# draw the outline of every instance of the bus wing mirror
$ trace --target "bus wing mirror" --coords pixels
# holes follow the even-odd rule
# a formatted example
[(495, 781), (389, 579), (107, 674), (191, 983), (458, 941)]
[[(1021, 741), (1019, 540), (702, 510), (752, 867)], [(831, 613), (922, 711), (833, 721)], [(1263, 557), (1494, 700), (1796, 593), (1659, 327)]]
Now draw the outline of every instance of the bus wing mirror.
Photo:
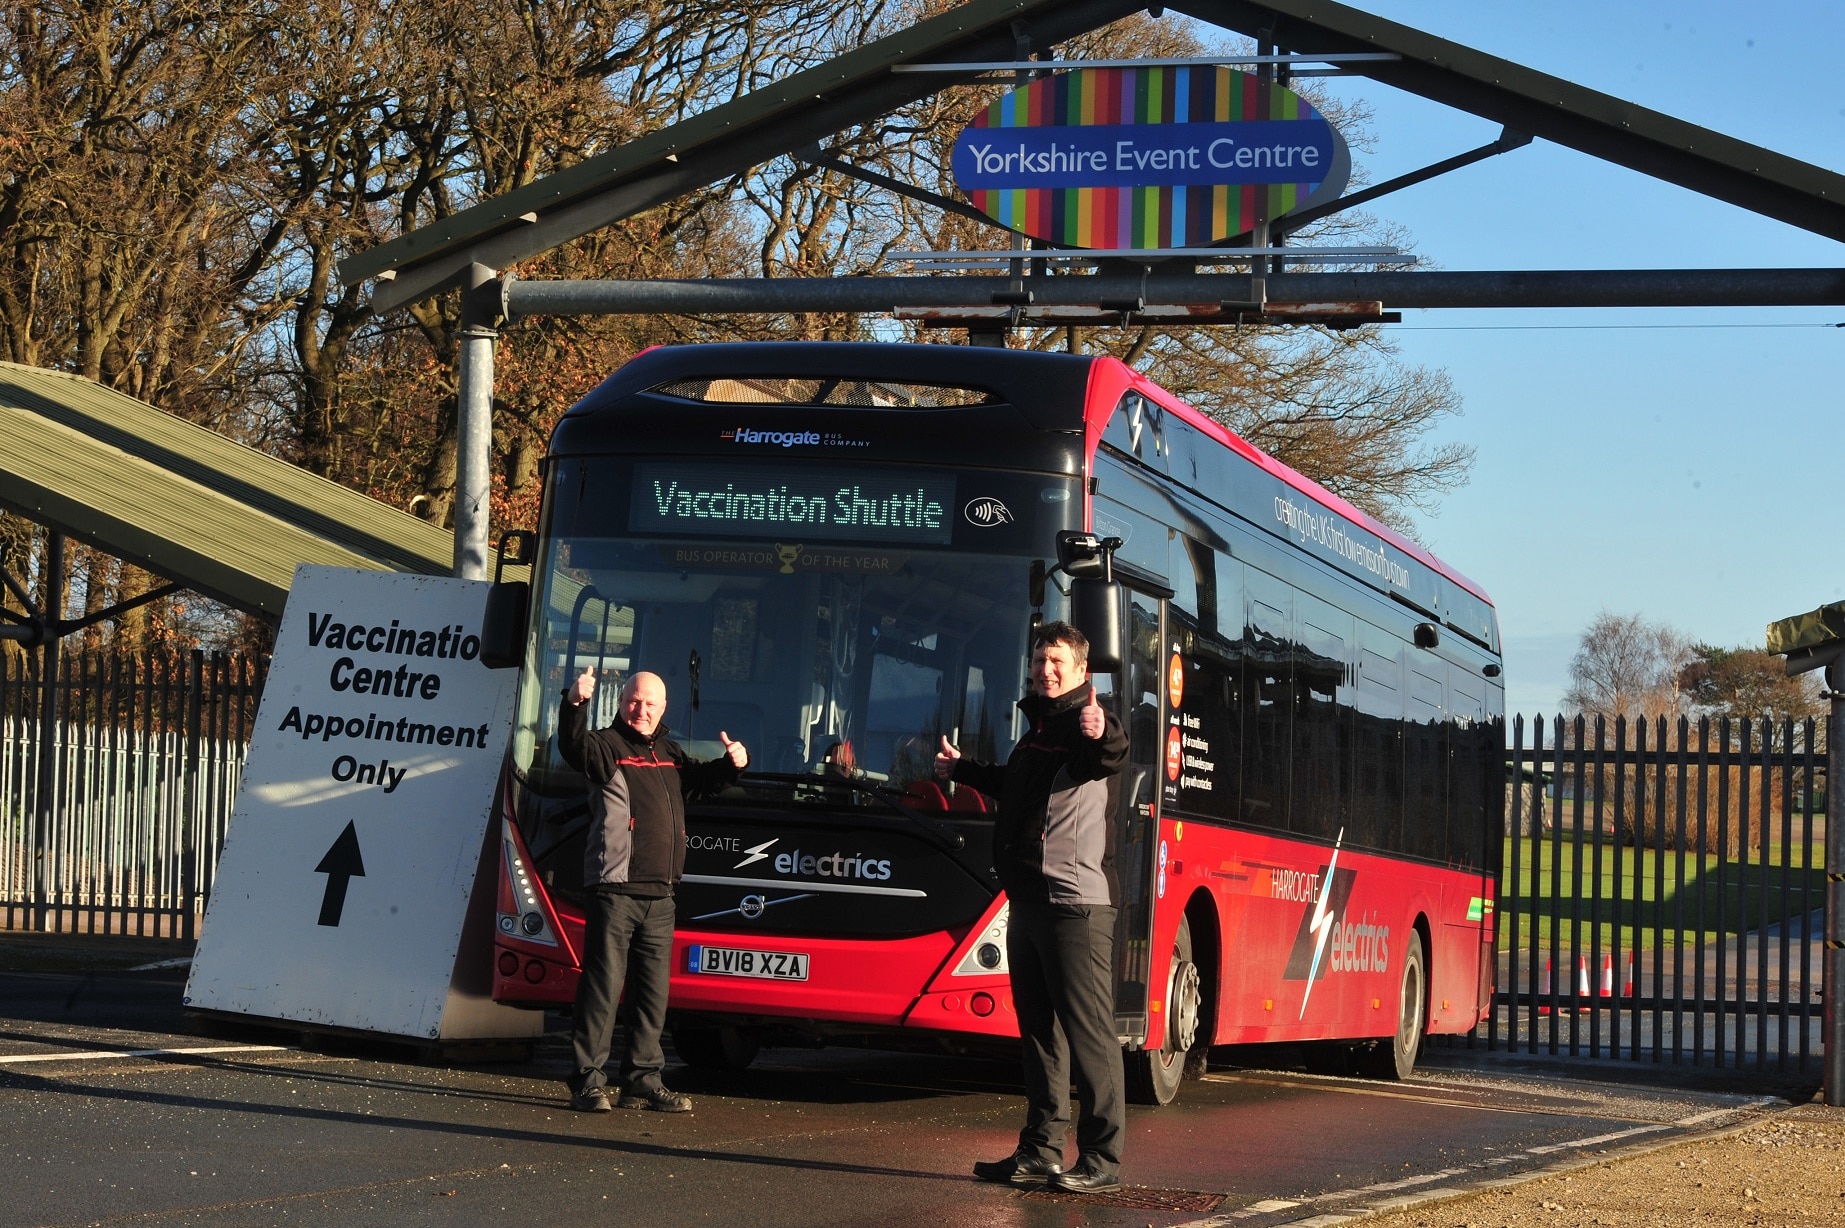
[(479, 660), (488, 669), (512, 668), (521, 665), (524, 654), (524, 639), (529, 610), (530, 586), (528, 581), (507, 581), (502, 576), (507, 565), (530, 567), (536, 538), (530, 531), (514, 530), (503, 535), (499, 547), (494, 580), (488, 591), (482, 618)]
[(1101, 538), (1093, 534), (1074, 530), (1059, 531), (1056, 536), (1057, 568), (1073, 579), (1081, 577), (1097, 577), (1107, 580), (1112, 579), (1112, 553), (1123, 544), (1120, 538)]
[(1096, 577), (1078, 576), (1071, 579), (1069, 596), (1072, 621), (1089, 641), (1088, 667), (1093, 672), (1111, 673), (1120, 669), (1124, 655), (1121, 614), (1122, 590), (1118, 583)]

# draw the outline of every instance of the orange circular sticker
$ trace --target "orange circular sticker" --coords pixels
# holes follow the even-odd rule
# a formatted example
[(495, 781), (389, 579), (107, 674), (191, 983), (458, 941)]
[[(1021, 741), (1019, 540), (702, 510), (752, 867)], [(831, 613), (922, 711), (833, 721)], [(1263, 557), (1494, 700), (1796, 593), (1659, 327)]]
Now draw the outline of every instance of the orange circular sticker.
[(1181, 656), (1175, 651), (1170, 660), (1168, 678), (1169, 705), (1174, 709), (1180, 708), (1182, 702), (1184, 686), (1184, 666)]
[(1181, 773), (1183, 762), (1183, 749), (1181, 732), (1177, 727), (1169, 729), (1169, 733), (1166, 751), (1166, 773), (1169, 780), (1177, 781)]

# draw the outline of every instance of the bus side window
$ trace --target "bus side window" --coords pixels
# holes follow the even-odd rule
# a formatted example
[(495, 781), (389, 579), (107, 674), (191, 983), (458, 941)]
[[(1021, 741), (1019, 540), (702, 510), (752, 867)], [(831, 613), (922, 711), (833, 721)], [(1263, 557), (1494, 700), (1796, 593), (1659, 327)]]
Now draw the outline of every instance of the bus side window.
[(1488, 779), (1493, 767), (1492, 727), (1488, 724), (1484, 682), (1477, 669), (1463, 662), (1449, 662), (1451, 741), (1452, 748), (1449, 797), (1451, 804), (1450, 841), (1446, 859), (1453, 865), (1476, 869), (1484, 864), (1487, 828), (1473, 819), (1475, 815), (1499, 813), (1487, 808)]
[(1183, 549), (1171, 551), (1173, 564), (1171, 579), (1175, 594), (1170, 601), (1171, 608), (1188, 617), (1201, 632), (1211, 636), (1218, 633), (1217, 555), (1208, 547), (1197, 541), (1174, 531)]
[(1290, 824), (1290, 762), (1294, 701), (1294, 660), (1297, 650), (1293, 628), (1293, 592), (1287, 584), (1251, 566), (1245, 569), (1246, 601), (1242, 809), (1245, 820), (1285, 830)]
[(1200, 633), (1183, 612), (1169, 608), (1168, 633), (1184, 664), (1180, 711), (1184, 730), (1199, 744), (1199, 755), (1214, 766), (1208, 771), (1187, 767), (1176, 780), (1166, 779), (1166, 807), (1172, 811), (1233, 820), (1239, 817), (1241, 758), (1239, 679), (1242, 673), (1243, 643)]
[(1403, 755), (1401, 734), (1405, 708), (1399, 658), (1406, 645), (1400, 638), (1361, 619), (1358, 623), (1358, 676), (1355, 691), (1356, 766), (1351, 838), (1368, 846), (1387, 850), (1399, 848), (1402, 837), (1403, 787)]
[(1405, 726), (1405, 792), (1403, 852), (1436, 860), (1444, 859), (1447, 850), (1448, 784), (1448, 720), (1444, 701), (1445, 663), (1428, 650), (1411, 648), (1407, 654), (1408, 708)]
[(1294, 804), (1291, 831), (1332, 841), (1349, 825), (1353, 769), (1353, 732), (1350, 688), (1346, 684), (1354, 617), (1304, 592), (1297, 596), (1297, 625), (1300, 650), (1296, 662), (1298, 704), (1294, 728)]

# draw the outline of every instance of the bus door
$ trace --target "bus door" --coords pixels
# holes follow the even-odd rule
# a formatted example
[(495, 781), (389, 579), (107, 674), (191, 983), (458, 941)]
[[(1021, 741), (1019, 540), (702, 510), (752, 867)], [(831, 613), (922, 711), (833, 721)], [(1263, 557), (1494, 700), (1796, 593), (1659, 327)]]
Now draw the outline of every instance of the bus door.
[(1116, 1025), (1118, 1035), (1143, 1040), (1147, 1034), (1154, 911), (1160, 873), (1158, 853), (1161, 785), (1165, 753), (1165, 690), (1160, 648), (1164, 641), (1165, 602), (1163, 598), (1126, 588), (1126, 650), (1121, 670), (1114, 676), (1114, 710), (1129, 738), (1129, 762), (1121, 777), (1116, 866), (1122, 896), (1115, 939)]

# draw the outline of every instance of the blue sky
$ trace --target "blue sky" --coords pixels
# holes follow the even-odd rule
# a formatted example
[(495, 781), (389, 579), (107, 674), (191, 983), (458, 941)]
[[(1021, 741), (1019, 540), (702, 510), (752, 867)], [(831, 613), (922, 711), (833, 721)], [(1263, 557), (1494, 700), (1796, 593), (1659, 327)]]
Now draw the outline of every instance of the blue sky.
[[(1394, 332), (1406, 361), (1447, 369), (1466, 408), (1440, 435), (1478, 449), (1471, 481), (1419, 527), (1429, 548), (1484, 586), (1497, 603), (1506, 644), (1508, 712), (1556, 712), (1579, 635), (1600, 610), (1640, 614), (1712, 644), (1760, 644), (1767, 622), (1845, 598), (1839, 511), (1845, 492), (1845, 452), (1838, 389), (1845, 344), (1845, 307), (1763, 309), (1407, 311)], [(1560, 0), (1538, 5), (1492, 0), (1359, 0), (1356, 7), (1835, 171), (1845, 171), (1845, 81), (1836, 64), (1845, 46), (1845, 4), (1815, 0), (1753, 6), (1686, 1), (1608, 4)], [(1543, 141), (1374, 203), (1373, 212), (1407, 226), (1423, 259), (1447, 269), (1845, 267), (1841, 244)], [(1331, 87), (1373, 105), (1378, 149), (1365, 162), (1378, 181), (1493, 140), (1497, 125), (1368, 81), (1350, 80)]]

